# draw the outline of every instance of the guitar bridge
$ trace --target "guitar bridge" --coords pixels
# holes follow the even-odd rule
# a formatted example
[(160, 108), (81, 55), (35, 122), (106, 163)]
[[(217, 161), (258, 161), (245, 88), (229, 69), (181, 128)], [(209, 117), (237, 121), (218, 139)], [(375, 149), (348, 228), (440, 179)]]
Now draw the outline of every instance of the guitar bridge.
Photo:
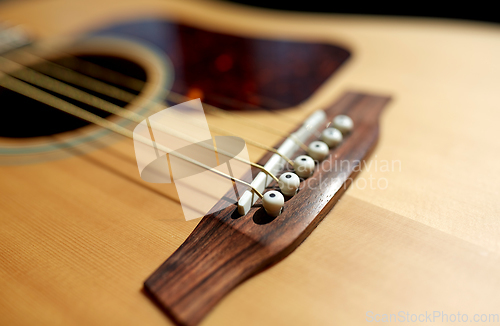
[[(294, 250), (313, 230), (338, 201), (359, 171), (359, 165), (370, 154), (376, 143), (379, 131), (379, 117), (383, 109), (389, 101), (389, 97), (364, 94), (351, 92), (346, 94), (332, 106), (323, 111), (326, 117), (320, 131), (327, 126), (326, 121), (330, 121), (339, 114), (348, 115), (354, 122), (354, 127), (350, 133), (338, 147), (331, 149), (328, 157), (317, 165), (313, 175), (301, 182), (300, 191), (285, 202), (282, 213), (274, 218), (265, 212), (260, 199), (256, 201), (242, 217), (238, 212), (237, 204), (226, 207), (225, 202), (220, 204), (222, 209), (216, 205), (201, 221), (184, 243), (146, 281), (144, 285), (146, 291), (171, 318), (179, 325), (197, 325), (206, 315), (228, 292), (253, 275), (278, 262)], [(259, 164), (266, 165), (274, 154), (269, 153), (260, 160)], [(317, 136), (313, 132), (307, 140), (309, 142), (316, 140)], [(269, 185), (270, 189), (278, 186), (273, 180)], [(304, 151), (298, 150), (295, 155), (302, 155)], [(257, 174), (258, 170), (253, 169), (253, 175)], [(349, 164), (335, 164), (339, 162)]]

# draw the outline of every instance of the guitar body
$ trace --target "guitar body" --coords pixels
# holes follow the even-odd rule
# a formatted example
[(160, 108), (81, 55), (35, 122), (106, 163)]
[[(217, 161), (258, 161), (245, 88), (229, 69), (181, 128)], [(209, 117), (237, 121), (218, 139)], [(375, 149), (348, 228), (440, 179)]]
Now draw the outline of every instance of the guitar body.
[[(73, 40), (87, 35), (130, 37), (145, 46), (127, 47), (129, 43), (91, 44), (80, 52), (87, 54), (92, 49), (105, 55), (115, 55), (120, 48), (124, 58), (142, 65), (149, 82), (132, 105), (138, 112), (165, 87), (185, 94), (202, 90), (216, 93), (231, 89), (227, 96), (253, 105), (235, 114), (290, 133), (315, 110), (326, 109), (349, 90), (392, 96), (393, 100), (381, 116), (379, 143), (348, 190), (301, 245), (279, 263), (246, 281), (223, 298), (201, 323), (205, 325), (355, 325), (382, 320), (384, 314), (412, 321), (412, 315), (432, 314), (441, 325), (452, 321), (449, 315), (466, 314), (469, 321), (481, 315), (499, 314), (500, 222), (497, 125), (500, 103), (500, 27), (492, 25), (449, 21), (290, 14), (249, 9), (222, 3), (166, 1), (91, 1), (72, 3), (57, 1), (6, 3), (0, 7), (0, 19), (24, 25), (40, 40)], [(0, 147), (13, 153), (2, 153), (0, 171), (0, 325), (169, 325), (173, 322), (150, 299), (142, 287), (145, 280), (187, 239), (200, 220), (185, 221), (174, 184), (149, 184), (139, 177), (132, 141), (103, 131), (100, 127), (88, 125), (51, 136), (0, 138)], [(238, 81), (250, 81), (264, 89), (268, 102), (243, 97), (244, 86), (214, 78), (204, 82), (196, 73), (197, 66), (176, 55), (152, 33), (159, 24), (186, 34), (183, 54), (201, 52), (206, 34), (238, 43), (237, 50), (254, 60), (255, 53), (243, 53), (241, 40), (312, 48), (319, 55), (297, 80), (308, 80), (303, 85), (291, 82), (292, 72), (276, 82), (284, 68), (295, 72), (297, 65), (262, 64), (262, 69), (276, 69), (268, 84), (243, 72)], [(272, 147), (283, 138), (257, 130), (211, 115), (208, 122)], [(262, 150), (248, 147), (251, 160), (257, 162), (266, 153)], [(207, 47), (203, 57), (220, 58), (218, 47)], [(235, 108), (218, 99), (207, 97), (203, 101), (229, 109)], [(25, 149), (44, 148), (50, 144), (64, 145), (34, 154)], [(291, 84), (288, 94), (273, 85)], [(188, 45), (197, 32), (200, 44)], [(265, 105), (280, 114), (254, 108)], [(1, 103), (2, 110), (15, 110)], [(321, 57), (331, 64), (321, 66)]]

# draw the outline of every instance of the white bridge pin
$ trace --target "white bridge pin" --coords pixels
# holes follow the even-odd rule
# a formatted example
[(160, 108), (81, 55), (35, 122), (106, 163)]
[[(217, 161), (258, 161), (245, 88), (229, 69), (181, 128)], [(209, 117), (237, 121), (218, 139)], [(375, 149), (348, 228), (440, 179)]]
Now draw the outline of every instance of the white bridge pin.
[(279, 186), (281, 191), (285, 196), (289, 196), (290, 197), (295, 195), (300, 185), (300, 179), (295, 173), (287, 172), (281, 175), (279, 179)]
[(294, 168), (295, 172), (298, 176), (302, 178), (306, 178), (310, 176), (314, 171), (315, 165), (314, 160), (310, 157), (306, 155), (300, 155), (295, 159), (294, 164)]
[(353, 126), (353, 122), (351, 118), (345, 115), (338, 115), (333, 119), (332, 123), (333, 127), (337, 129), (344, 134), (348, 133), (352, 130)]
[(327, 144), (325, 142), (321, 141), (314, 141), (310, 143), (308, 151), (309, 156), (313, 159), (319, 161), (323, 160), (329, 153), (329, 148)]
[(328, 128), (324, 130), (323, 131), (321, 135), (321, 140), (327, 144), (330, 148), (332, 148), (336, 146), (340, 143), (342, 142), (343, 138), (342, 134), (338, 129), (334, 128)]
[(274, 191), (269, 191), (265, 193), (262, 200), (263, 206), (268, 215), (275, 217), (279, 215), (284, 205), (284, 197), (280, 192), (276, 191), (272, 190)]

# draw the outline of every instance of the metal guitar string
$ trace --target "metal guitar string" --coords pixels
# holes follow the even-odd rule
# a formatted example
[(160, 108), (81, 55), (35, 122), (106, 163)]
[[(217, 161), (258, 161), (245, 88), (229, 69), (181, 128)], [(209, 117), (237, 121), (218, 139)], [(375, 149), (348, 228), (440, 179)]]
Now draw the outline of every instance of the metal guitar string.
[[(36, 100), (84, 120), (102, 127), (129, 138), (134, 139), (133, 133), (129, 130), (94, 114), (35, 87), (27, 83), (3, 73), (0, 77), (0, 86)], [(261, 198), (263, 198), (262, 193), (249, 183), (214, 169), (202, 163), (191, 158), (173, 151), (163, 145), (154, 143), (157, 148), (162, 151), (203, 168), (221, 176), (242, 184), (248, 187)], [(151, 140), (136, 134), (135, 140), (151, 147)]]
[[(126, 113), (121, 115), (120, 111), (131, 111), (122, 108), (76, 88), (66, 84), (56, 79), (52, 78), (4, 57), (0, 57), (0, 61), (11, 65), (16, 65), (21, 68), (9, 74), (25, 81), (45, 88), (52, 87), (51, 90), (66, 96), (88, 104), (94, 106), (99, 109), (105, 111), (130, 119), (130, 114)], [(70, 82), (105, 95), (108, 95), (127, 102), (131, 101), (136, 95), (122, 90), (118, 88), (78, 73), (66, 68), (62, 75), (56, 74), (56, 78), (70, 77)], [(293, 166), (293, 161), (289, 158), (273, 148), (231, 132), (219, 127), (210, 126), (210, 129), (219, 134), (239, 137), (246, 141), (248, 144), (276, 154)], [(166, 107), (163, 103), (150, 101), (155, 105), (153, 110), (160, 111)], [(101, 89), (107, 88), (112, 94), (105, 94)], [(85, 97), (92, 98), (90, 103), (86, 102)], [(223, 111), (223, 110), (212, 106), (212, 110), (216, 110)], [(307, 150), (307, 147), (302, 143), (301, 148)], [(190, 100), (190, 98), (185, 97), (184, 100)], [(182, 97), (179, 93), (175, 95)], [(299, 140), (292, 136), (292, 139)], [(85, 83), (80, 81), (85, 79)], [(96, 107), (96, 102), (99, 103)], [(204, 103), (204, 106), (208, 105)]]
[[(21, 69), (9, 74), (24, 81), (44, 88), (57, 93), (116, 115), (137, 123), (140, 123), (147, 118), (147, 117), (126, 109), (88, 93), (52, 78), (37, 72), (27, 67), (24, 67), (7, 59), (0, 57), (0, 63), (5, 62), (20, 67)], [(167, 129), (162, 126), (159, 126), (154, 128), (173, 136), (209, 149), (213, 149), (210, 145), (203, 143), (199, 143), (194, 139), (184, 134)], [(278, 183), (278, 179), (272, 173), (259, 164), (234, 156), (235, 159), (255, 167), (272, 177)], [(219, 149), (217, 152), (232, 158), (233, 155)]]
[[(42, 72), (47, 75), (72, 83), (114, 98), (128, 102), (137, 96), (136, 95), (101, 81), (95, 78), (101, 78), (139, 92), (143, 87), (145, 82), (130, 76), (125, 75), (110, 69), (88, 62), (77, 57), (68, 55), (72, 59), (90, 67), (84, 74), (75, 70), (42, 58), (35, 54), (24, 49), (15, 51), (23, 55), (27, 54), (37, 57), (38, 60), (42, 61), (46, 64), (46, 68), (43, 66), (36, 67)], [(210, 104), (203, 103), (204, 109), (214, 115), (234, 120), (237, 119), (238, 123), (269, 133), (284, 137), (289, 137), (287, 133), (280, 130), (264, 126), (248, 118), (242, 119), (231, 113)], [(175, 103), (181, 103), (189, 100), (193, 98), (175, 92), (169, 91), (165, 96), (169, 100)], [(292, 137), (292, 140), (298, 144), (303, 150), (307, 151), (307, 146), (297, 138)], [(154, 104), (164, 104), (157, 101), (150, 101)], [(96, 71), (106, 72), (96, 76)], [(115, 78), (110, 78), (113, 74)], [(274, 111), (269, 112), (276, 113)]]
[[(147, 118), (132, 111), (119, 106), (60, 81), (21, 64), (0, 56), (0, 63), (9, 64), (8, 73), (19, 79), (11, 78), (7, 82), (8, 88), (50, 105), (88, 121), (99, 125), (133, 139), (135, 135), (125, 128), (115, 128), (120, 126), (108, 123), (109, 121), (62, 100), (56, 96), (52, 96), (42, 90), (28, 84), (29, 83), (94, 107), (114, 114), (135, 122), (140, 123)], [(81, 81), (73, 83), (90, 90), (94, 89), (98, 93), (111, 96), (102, 91), (102, 87), (95, 87), (100, 84), (114, 93), (117, 99), (125, 97), (125, 102), (129, 102), (138, 95), (126, 92), (118, 88), (64, 67), (39, 58), (39, 60), (48, 62), (60, 72), (64, 72), (67, 78), (61, 78), (60, 73), (55, 75), (68, 83), (67, 79)], [(215, 173), (250, 187), (263, 201), (264, 207), (267, 213), (273, 216), (280, 215), (283, 204), (282, 195), (274, 191), (263, 196), (254, 185), (238, 179), (224, 173), (214, 170)], [(295, 167), (294, 162), (277, 150), (248, 139), (243, 139), (249, 144), (274, 153)], [(290, 182), (281, 183), (281, 176), (279, 180), (268, 170), (262, 166), (234, 157), (238, 160), (260, 169), (264, 173), (272, 177), (282, 188)], [(208, 106), (211, 113), (224, 118), (235, 118), (215, 106)], [(285, 135), (288, 140), (294, 142), (303, 149), (309, 150), (295, 135)], [(174, 93), (171, 101), (182, 102), (193, 99), (180, 94)], [(238, 136), (221, 128), (212, 128), (217, 133)], [(210, 171), (206, 165), (192, 159), (189, 161)], [(150, 101), (158, 111), (165, 108), (157, 102)], [(26, 91), (35, 95), (30, 96), (20, 91), (24, 85), (29, 87)], [(178, 133), (173, 136), (192, 142), (184, 135)], [(150, 146), (149, 139), (142, 136), (140, 142), (145, 143)], [(224, 156), (228, 154), (216, 149), (216, 153), (221, 152)], [(171, 130), (161, 130), (172, 135)], [(185, 156), (173, 155), (185, 160)], [(82, 79), (86, 81), (85, 85), (81, 84)], [(153, 138), (153, 146), (157, 147), (156, 143)], [(274, 134), (283, 135), (282, 131)], [(258, 125), (257, 129), (261, 129), (262, 125)], [(168, 153), (169, 149), (165, 150), (160, 149)], [(19, 81), (23, 79), (26, 83)], [(16, 81), (21, 83), (16, 85)]]
[[(72, 83), (90, 90), (94, 89), (98, 93), (111, 96), (102, 91), (102, 87), (97, 87), (99, 83), (106, 89), (111, 90), (117, 99), (126, 97), (125, 102), (129, 102), (139, 96), (100, 81), (59, 65), (55, 64), (36, 56), (38, 60), (47, 62), (59, 72), (63, 71), (67, 78), (62, 78), (60, 73), (51, 76), (60, 77), (63, 81), (51, 77), (19, 63), (0, 56), (0, 69), (4, 64), (7, 68), (5, 80), (1, 80), (0, 86), (5, 83), (5, 87), (24, 95), (86, 120), (143, 143), (168, 153), (172, 150), (158, 144), (152, 139), (154, 145), (150, 144), (150, 139), (143, 137), (138, 138), (129, 130), (124, 128), (79, 107), (63, 100), (43, 90), (45, 89), (89, 105), (98, 109), (120, 116), (137, 123), (141, 123), (148, 118), (141, 115), (79, 89), (67, 83), (68, 79), (79, 82)], [(202, 163), (177, 153), (169, 153), (175, 156), (236, 182), (241, 183), (251, 188), (253, 192), (262, 198), (265, 211), (272, 216), (280, 215), (285, 199), (281, 193), (274, 191), (268, 192), (265, 196), (259, 191), (260, 187), (246, 182), (224, 173), (214, 170)], [(294, 195), (300, 182), (297, 176), (297, 187), (289, 180), (281, 182), (282, 175), (279, 180), (266, 167), (235, 157), (238, 160), (256, 167), (276, 181), (281, 189), (289, 187), (296, 190), (290, 196)], [(302, 167), (305, 163), (295, 163), (276, 149), (263, 145), (252, 140), (240, 137), (247, 143), (274, 153), (286, 161), (297, 170), (297, 166)], [(303, 144), (295, 134), (289, 135), (285, 134), (286, 138), (308, 152), (314, 158), (313, 153), (319, 161), (324, 157), (323, 152), (317, 149), (313, 150)], [(220, 117), (234, 119), (231, 115), (216, 107), (207, 104), (209, 112)], [(172, 93), (170, 101), (184, 102), (193, 98), (176, 93)], [(162, 131), (184, 140), (191, 142), (185, 135), (178, 132), (174, 134), (165, 128), (161, 128)], [(238, 204), (238, 211), (243, 210), (240, 214), (247, 214), (248, 197), (244, 202)], [(212, 128), (217, 133), (228, 135), (239, 136), (221, 128)], [(158, 111), (163, 110), (164, 106), (157, 102), (150, 101)], [(324, 145), (324, 152), (328, 152), (328, 147), (325, 143), (317, 142)], [(208, 144), (200, 143), (204, 147), (214, 148)], [(214, 151), (233, 157), (221, 151)], [(81, 80), (87, 81), (84, 86)], [(261, 129), (262, 125), (258, 125), (257, 129)], [(283, 135), (282, 131), (276, 134)]]

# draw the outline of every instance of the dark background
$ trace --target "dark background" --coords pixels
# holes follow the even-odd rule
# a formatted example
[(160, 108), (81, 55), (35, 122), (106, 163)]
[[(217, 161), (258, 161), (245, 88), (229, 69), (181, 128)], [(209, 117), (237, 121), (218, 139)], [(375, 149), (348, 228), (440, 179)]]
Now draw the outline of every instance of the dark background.
[(225, 1), (271, 9), (307, 12), (335, 13), (364, 14), (394, 16), (435, 17), (471, 20), (500, 23), (500, 10), (494, 7), (495, 1), (490, 1), (486, 3), (475, 1), (465, 1), (460, 3), (457, 1), (436, 1), (430, 4), (426, 4), (419, 1), (401, 1), (390, 4), (385, 4), (379, 1), (371, 1), (368, 3), (364, 3), (356, 1), (345, 1), (342, 4), (339, 0), (313, 1), (304, 0), (298, 1), (280, 1), (272, 0), (268, 1), (230, 0)]

